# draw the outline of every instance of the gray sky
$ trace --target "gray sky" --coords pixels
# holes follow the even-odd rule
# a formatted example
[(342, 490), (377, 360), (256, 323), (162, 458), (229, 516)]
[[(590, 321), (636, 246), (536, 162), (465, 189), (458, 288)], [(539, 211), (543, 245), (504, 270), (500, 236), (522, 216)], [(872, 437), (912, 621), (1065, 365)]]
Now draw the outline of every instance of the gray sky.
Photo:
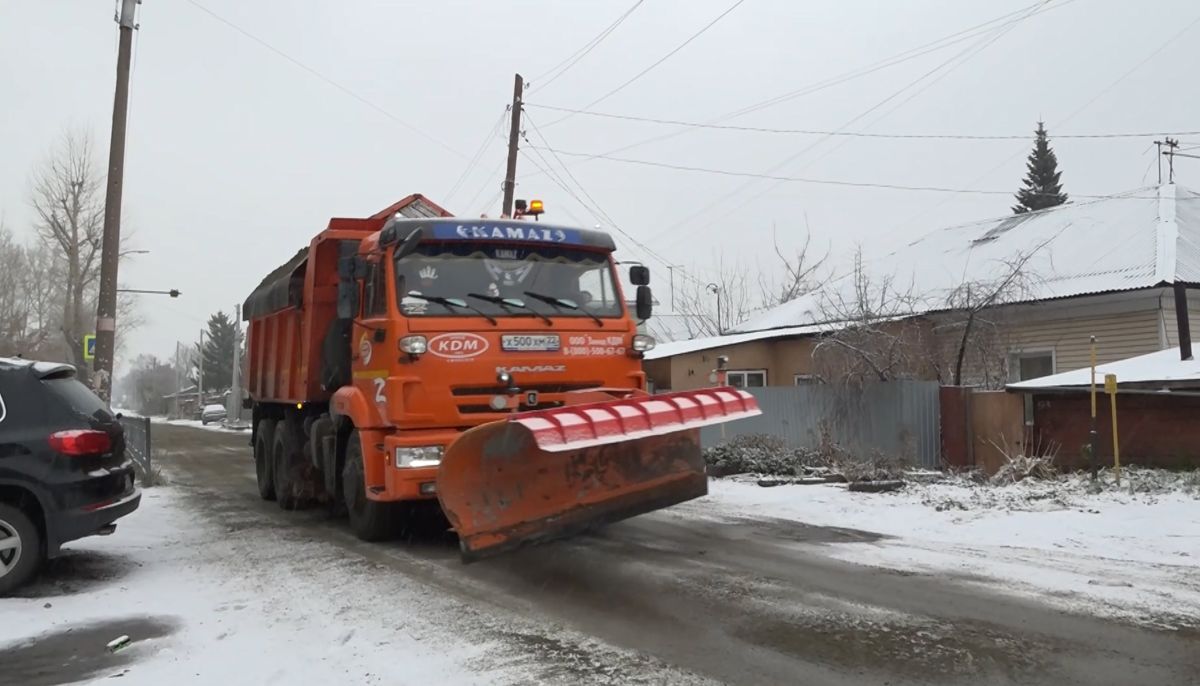
[[(123, 224), (150, 253), (122, 266), (121, 281), (128, 287), (183, 290), (179, 301), (147, 296), (140, 307), (146, 323), (127, 352), (169, 355), (176, 340), (194, 340), (209, 313), (240, 303), (262, 276), (295, 252), (333, 216), (364, 216), (411, 192), (422, 192), (460, 214), (497, 213), (504, 140), (494, 136), (456, 194), (448, 193), (510, 101), (515, 70), (533, 82), (526, 96), (530, 139), (568, 152), (605, 152), (680, 128), (578, 115), (553, 125), (563, 115), (534, 105), (582, 108), (652, 64), (731, 6), (735, 0), (647, 0), (586, 57), (542, 90), (538, 78), (580, 48), (631, 6), (634, 0), (410, 3), (196, 0), (201, 5), (391, 114), (364, 104), (184, 0), (145, 0), (136, 37)], [(1200, 91), (1190, 86), (1200, 59), (1200, 7), (1192, 0), (1051, 0), (1040, 13), (888, 68), (725, 122), (771, 128), (984, 135), (1025, 134), (1043, 117), (1053, 134), (1200, 130)], [(718, 255), (768, 268), (772, 226), (785, 247), (801, 241), (806, 221), (815, 242), (844, 257), (858, 244), (874, 254), (945, 225), (1008, 213), (1011, 196), (941, 193), (763, 181), (562, 156), (578, 183), (620, 227), (667, 259), (707, 281)], [(852, 71), (1029, 6), (1034, 0), (938, 1), (747, 0), (676, 55), (593, 109), (643, 117), (705, 121)], [(0, 144), (0, 213), (18, 234), (29, 232), (28, 176), (66, 127), (92, 132), (101, 161), (107, 157), (117, 35), (112, 3), (99, 0), (4, 1), (0, 6), (0, 81), (5, 88)], [(1015, 191), (1023, 173), (1028, 141), (852, 139), (691, 129), (681, 136), (623, 151), (618, 156), (685, 166), (831, 180), (968, 189)], [(1150, 139), (1062, 140), (1053, 141), (1069, 194), (1109, 194), (1155, 182)], [(550, 220), (594, 225), (596, 216), (521, 158), (518, 197), (544, 198)], [(1178, 180), (1200, 186), (1200, 161), (1179, 160)], [(659, 275), (655, 283), (666, 290), (665, 268), (635, 248)], [(397, 119), (445, 144), (430, 142)]]

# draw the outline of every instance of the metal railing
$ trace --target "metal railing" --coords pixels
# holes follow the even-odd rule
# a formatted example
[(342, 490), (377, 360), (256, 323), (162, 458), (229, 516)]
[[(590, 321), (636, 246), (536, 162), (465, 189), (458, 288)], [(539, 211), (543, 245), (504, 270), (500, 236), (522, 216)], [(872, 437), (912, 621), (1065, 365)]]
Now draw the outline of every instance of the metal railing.
[(124, 431), (127, 455), (133, 460), (143, 475), (148, 475), (152, 473), (151, 466), (152, 447), (151, 436), (151, 420), (147, 417), (135, 417), (123, 416), (119, 419)]

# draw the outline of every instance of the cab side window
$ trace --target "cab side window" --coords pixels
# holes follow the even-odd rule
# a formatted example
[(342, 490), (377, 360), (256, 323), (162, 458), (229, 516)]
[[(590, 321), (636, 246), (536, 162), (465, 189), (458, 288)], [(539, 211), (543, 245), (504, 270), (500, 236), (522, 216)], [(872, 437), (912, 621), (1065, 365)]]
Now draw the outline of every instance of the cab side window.
[(379, 261), (367, 262), (366, 274), (364, 280), (363, 317), (370, 317), (386, 316), (387, 312), (387, 298), (386, 267)]

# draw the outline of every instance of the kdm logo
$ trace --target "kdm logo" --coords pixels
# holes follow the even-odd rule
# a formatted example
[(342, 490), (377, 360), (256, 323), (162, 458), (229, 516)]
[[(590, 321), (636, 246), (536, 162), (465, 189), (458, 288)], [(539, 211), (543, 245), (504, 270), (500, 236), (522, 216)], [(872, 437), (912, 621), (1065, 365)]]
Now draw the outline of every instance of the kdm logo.
[(489, 346), (488, 341), (483, 337), (476, 334), (466, 333), (448, 333), (436, 336), (429, 341), (429, 351), (437, 356), (449, 359), (467, 359), (475, 357), (486, 351)]

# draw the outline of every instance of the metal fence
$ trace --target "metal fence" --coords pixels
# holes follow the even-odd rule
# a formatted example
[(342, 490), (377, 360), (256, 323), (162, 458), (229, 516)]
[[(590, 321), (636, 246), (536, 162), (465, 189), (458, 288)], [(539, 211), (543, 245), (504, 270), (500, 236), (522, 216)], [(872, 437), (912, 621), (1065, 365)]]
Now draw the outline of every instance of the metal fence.
[(896, 381), (887, 383), (873, 384), (857, 390), (846, 389), (823, 384), (793, 387), (771, 387), (746, 389), (758, 399), (763, 415), (700, 430), (702, 445), (708, 447), (742, 434), (767, 434), (780, 437), (794, 447), (817, 448), (821, 441), (822, 431), (827, 431), (833, 441), (850, 452), (866, 455), (876, 450), (890, 456), (905, 456), (921, 467), (936, 468), (940, 467), (940, 412), (938, 383), (923, 381)]
[(134, 417), (122, 416), (119, 420), (124, 430), (127, 455), (133, 460), (143, 474), (151, 474), (151, 457), (152, 453), (151, 434), (151, 420), (146, 417)]

